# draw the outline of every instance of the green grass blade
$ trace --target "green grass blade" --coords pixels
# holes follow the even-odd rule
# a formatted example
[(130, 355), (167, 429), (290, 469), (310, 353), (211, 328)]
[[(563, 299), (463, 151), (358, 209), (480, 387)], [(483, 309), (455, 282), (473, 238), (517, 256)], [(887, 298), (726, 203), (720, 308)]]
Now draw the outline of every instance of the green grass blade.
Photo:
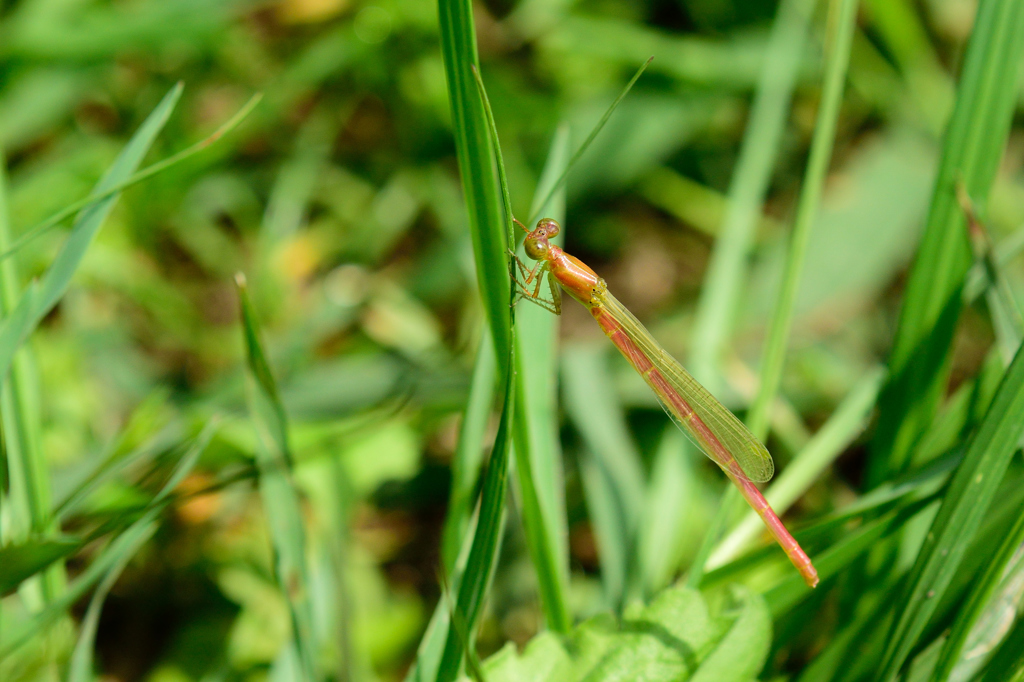
[(0, 662), (37, 634), (60, 618), (96, 584), (122, 563), (130, 559), (153, 534), (157, 527), (157, 518), (169, 500), (172, 492), (193, 469), (200, 455), (206, 448), (216, 431), (217, 425), (216, 420), (207, 425), (175, 467), (171, 475), (147, 507), (142, 516), (114, 539), (85, 570), (81, 572), (62, 594), (29, 620), (17, 626), (12, 633), (0, 633)]
[(1004, 571), (1024, 540), (1024, 510), (1021, 510), (1015, 523), (990, 561), (986, 562), (983, 574), (972, 581), (969, 594), (956, 616), (942, 649), (931, 678), (932, 682), (945, 682), (960, 658), (963, 648), (974, 625), (986, 607), (1002, 580)]
[[(835, 11), (834, 31), (828, 44), (821, 104), (818, 113), (808, 161), (786, 257), (783, 275), (763, 352), (758, 392), (747, 415), (746, 421), (752, 433), (763, 442), (768, 434), (770, 413), (779, 387), (795, 311), (796, 300), (812, 227), (818, 211), (823, 186), (831, 158), (837, 124), (842, 102), (856, 20), (857, 0), (834, 0), (830, 10)], [(690, 586), (699, 585), (707, 558), (739, 504), (740, 496), (735, 487), (730, 487), (692, 565), (688, 578)]]
[(247, 290), (245, 278), (239, 274), (236, 279), (244, 339), (246, 347), (251, 388), (249, 392), (252, 421), (257, 433), (256, 461), (260, 471), (259, 487), (275, 557), (275, 577), (289, 604), (293, 638), (299, 658), (299, 667), (306, 680), (318, 680), (316, 652), (310, 596), (310, 584), (306, 553), (306, 536), (299, 496), (291, 477), (292, 458), (290, 449), (287, 419), (259, 337), (259, 327)]
[[(784, 472), (776, 478), (765, 492), (765, 497), (777, 514), (782, 515), (844, 451), (862, 430), (873, 408), (885, 374), (880, 369), (871, 372), (857, 384), (828, 421), (822, 425), (810, 442), (789, 464)], [(763, 529), (763, 523), (754, 511), (750, 510), (741, 522), (718, 546), (708, 562), (712, 568), (732, 558)]]
[[(935, 501), (931, 497), (915, 502), (872, 521), (845, 536), (827, 550), (811, 557), (822, 581), (826, 581), (849, 567), (880, 541), (905, 526), (908, 521)], [(769, 590), (765, 596), (773, 615), (778, 616), (785, 613), (812, 591), (798, 575), (790, 575)], [(797, 539), (802, 536), (798, 532)]]
[(879, 679), (887, 682), (895, 678), (909, 653), (927, 624), (956, 571), (990, 504), (1024, 430), (1024, 347), (1021, 347), (1007, 371), (980, 427), (970, 442), (964, 459), (953, 476), (940, 509), (931, 526), (910, 575), (909, 584), (897, 605), (898, 618), (890, 632), (888, 645), (879, 670)]
[(699, 487), (694, 475), (691, 457), (695, 456), (693, 445), (674, 425), (668, 425), (654, 456), (650, 474), (642, 521), (639, 530), (637, 553), (638, 569), (646, 595), (653, 595), (669, 585), (681, 561), (687, 532), (686, 525), (692, 523), (687, 511), (693, 508), (693, 495)]
[[(37, 372), (30, 350), (25, 348), (13, 357), (10, 378), (0, 386), (0, 417), (5, 461), (0, 465), (7, 473), (8, 481), (0, 480), (0, 490), (9, 490), (10, 509), (7, 532), (0, 535), (0, 543), (27, 537), (50, 537), (54, 532), (50, 470), (40, 446), (42, 435), (37, 395), (39, 391)], [(61, 564), (54, 564), (28, 590), (29, 608), (34, 610), (53, 600), (63, 588), (66, 578)], [(19, 277), (14, 260), (0, 261), (0, 311), (6, 320), (16, 306), (20, 290)], [(8, 204), (8, 189), (5, 160), (0, 153), (0, 251), (12, 240)]]
[(469, 527), (476, 499), (474, 495), (484, 455), (484, 439), (493, 402), (496, 378), (496, 362), (494, 356), (494, 348), (489, 330), (486, 326), (480, 340), (468, 395), (452, 465), (452, 480), (448, 506), (442, 537), (442, 565), (448, 575), (454, 575), (456, 562), (466, 532)]
[(943, 151), (922, 241), (907, 283), (906, 292), (890, 360), (890, 379), (880, 399), (880, 416), (869, 464), (868, 486), (877, 485), (891, 472), (898, 472), (908, 464), (915, 443), (932, 422), (947, 382), (951, 341), (961, 305), (960, 294), (972, 258), (964, 226), (964, 217), (956, 197), (956, 183), (960, 181), (982, 212), (1003, 151), (1017, 99), (1017, 88), (1007, 85), (1018, 82), (1024, 47), (1024, 5), (1014, 0), (982, 0), (967, 49), (953, 114), (943, 142)]
[[(454, 610), (463, 620), (468, 640), (472, 642), (475, 625), (494, 572), (504, 521), (504, 508), (512, 443), (512, 423), (514, 403), (514, 311), (511, 306), (513, 291), (507, 252), (514, 236), (508, 192), (497, 136), (482, 81), (476, 69), (478, 61), (471, 3), (461, 0), (440, 0), (439, 7), (442, 49), (460, 169), (476, 263), (476, 271), (495, 351), (495, 360), (504, 391), (503, 408), (498, 430), (484, 478), (483, 489), (475, 522), (467, 524), (473, 535), (464, 534), (455, 570), (451, 576), (452, 591), (456, 594)], [(438, 603), (407, 679), (417, 680), (454, 680), (459, 672), (465, 651), (464, 641), (452, 625), (447, 605)], [(465, 448), (477, 447), (468, 439)], [(505, 205), (499, 202), (498, 187)]]
[(607, 369), (608, 355), (604, 345), (567, 347), (562, 358), (564, 405), (569, 417), (580, 433), (586, 446), (581, 465), (589, 510), (597, 538), (606, 593), (611, 604), (618, 607), (632, 591), (634, 577), (632, 564), (646, 491), (645, 480), (638, 451), (632, 441), (622, 408), (615, 398), (616, 394)]
[(713, 391), (719, 381), (717, 367), (719, 356), (728, 341), (756, 226), (762, 219), (762, 208), (785, 127), (816, 0), (785, 0), (780, 4), (773, 27), (745, 133), (729, 190), (727, 211), (709, 263), (697, 308), (689, 364), (690, 373)]
[(478, 281), (486, 315), (492, 334), (501, 377), (511, 368), (503, 364), (509, 356), (511, 344), (511, 328), (508, 307), (512, 285), (509, 277), (508, 232), (499, 194), (499, 182), (495, 162), (495, 151), (491, 146), (486, 113), (472, 69), (479, 64), (471, 3), (467, 0), (438, 0), (442, 53), (447, 81), (453, 127), (464, 196), (467, 206)]
[[(133, 553), (124, 553), (107, 572), (98, 586), (91, 599), (85, 615), (82, 620), (78, 637), (69, 666), (67, 682), (88, 682), (94, 678), (93, 669), (93, 651), (103, 603), (130, 559)], [(152, 502), (155, 507), (167, 499), (175, 489), (194, 468), (200, 456), (209, 444), (218, 427), (218, 420), (210, 422), (198, 436), (193, 444), (180, 460), (169, 478)]]
[(623, 100), (643, 73), (653, 60), (653, 55), (641, 65), (627, 84), (596, 124), (582, 144), (565, 164), (563, 169), (557, 179), (551, 183), (542, 199), (535, 202), (530, 219), (525, 223), (530, 227), (541, 215), (542, 210), (549, 206), (556, 192), (563, 187), (569, 173), (574, 165), (586, 151), (605, 125), (617, 107)]
[(74, 537), (52, 536), (45, 539), (36, 540), (32, 539), (19, 543), (12, 543), (0, 548), (0, 596), (5, 596), (13, 592), (25, 580), (35, 575), (57, 561), (73, 554), (83, 546), (83, 540)]
[(750, 409), (747, 420), (753, 434), (764, 441), (767, 434), (770, 410), (779, 386), (794, 315), (796, 300), (812, 227), (816, 218), (835, 139), (836, 128), (842, 103), (853, 36), (856, 26), (857, 0), (837, 0), (831, 7), (836, 12), (834, 32), (828, 45), (821, 105), (818, 113), (807, 166), (787, 255), (783, 277), (768, 333), (763, 354), (758, 393)]
[(25, 231), (13, 242), (0, 246), (0, 261), (6, 260), (30, 242), (48, 232), (73, 215), (111, 197), (135, 185), (175, 166), (204, 151), (240, 124), (249, 115), (262, 99), (262, 94), (256, 94), (232, 117), (206, 138), (163, 160), (155, 163), (131, 175), (125, 180), (109, 186), (102, 190), (98, 189), (85, 198), (73, 203)]
[[(494, 573), (504, 522), (504, 512), (508, 473), (512, 444), (512, 423), (514, 408), (514, 377), (510, 371), (506, 376), (502, 414), (485, 477), (478, 519), (465, 570), (458, 578), (456, 607), (455, 611), (463, 617), (468, 632), (473, 632)], [(455, 628), (449, 627), (436, 678), (437, 682), (453, 682), (458, 675), (464, 653), (462, 641)]]
[(110, 546), (73, 581), (62, 594), (29, 620), (6, 633), (0, 641), (0, 661), (2, 661), (40, 632), (60, 618), (100, 580), (113, 568), (126, 559), (134, 555), (138, 550), (156, 531), (155, 511), (134, 524), (112, 542)]
[(986, 670), (980, 682), (1021, 682), (1024, 678), (1024, 618), (1018, 616), (1013, 628), (1003, 641)]
[[(559, 435), (559, 414), (557, 400), (557, 352), (558, 318), (535, 305), (522, 305), (516, 313), (516, 400), (514, 430), (516, 477), (521, 493), (524, 529), (536, 572), (547, 627), (566, 634), (572, 624), (567, 604), (568, 572), (567, 524), (564, 511), (564, 480)], [(552, 194), (549, 189), (566, 166), (569, 147), (569, 130), (564, 125), (558, 131), (552, 143), (548, 159), (538, 185), (537, 197), (548, 197), (546, 205), (538, 205), (533, 212), (564, 221), (564, 191)], [(563, 243), (565, 232), (564, 228), (554, 241), (559, 245)]]
[[(515, 318), (511, 263), (506, 252), (515, 243), (509, 190), (495, 122), (477, 66), (476, 44), (471, 4), (462, 0), (443, 0), (439, 3), (443, 52), (456, 135), (456, 141), (477, 261), (477, 272), (490, 322), (503, 383), (503, 406), (498, 429), (485, 477), (476, 526), (463, 571), (452, 578), (457, 594), (454, 612), (464, 619), (466, 637), (471, 644), (476, 624), (493, 577), (501, 542), (509, 465), (511, 458), (515, 396)], [(464, 655), (471, 655), (457, 629), (448, 626), (435, 677), (439, 682), (452, 682), (459, 675)], [(495, 184), (501, 189), (501, 206), (491, 199)], [(473, 177), (467, 176), (472, 168), (479, 172)]]
[[(0, 377), (6, 376), (17, 350), (65, 292), (86, 251), (116, 202), (119, 195), (115, 194), (82, 210), (63, 246), (52, 264), (40, 279), (25, 290), (16, 307), (0, 327)], [(179, 83), (164, 98), (139, 129), (98, 184), (95, 193), (102, 193), (122, 182), (133, 173), (167, 121), (181, 95), (182, 87)]]

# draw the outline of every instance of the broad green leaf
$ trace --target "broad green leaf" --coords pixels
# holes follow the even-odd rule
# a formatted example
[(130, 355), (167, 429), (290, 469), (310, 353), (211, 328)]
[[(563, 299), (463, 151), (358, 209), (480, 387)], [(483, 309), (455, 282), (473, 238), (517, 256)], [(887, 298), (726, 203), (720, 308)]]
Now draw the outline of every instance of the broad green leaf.
[(579, 625), (565, 639), (546, 632), (534, 638), (519, 655), (510, 644), (485, 662), (483, 673), (487, 682), (551, 682), (614, 681), (685, 682), (689, 681), (746, 682), (756, 677), (764, 664), (771, 640), (771, 623), (767, 608), (760, 597), (739, 588), (721, 609), (711, 611), (699, 592), (683, 587), (672, 587), (662, 592), (647, 606), (634, 605), (619, 622), (609, 616), (597, 616)]

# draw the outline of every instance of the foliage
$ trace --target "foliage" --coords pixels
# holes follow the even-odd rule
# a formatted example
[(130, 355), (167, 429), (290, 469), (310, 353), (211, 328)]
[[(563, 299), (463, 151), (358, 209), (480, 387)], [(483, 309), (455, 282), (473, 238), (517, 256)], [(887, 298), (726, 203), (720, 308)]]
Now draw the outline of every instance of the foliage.
[[(1023, 275), (1024, 163), (1019, 152), (1024, 5), (1017, 0), (698, 0), (621, 2), (342, 0), (24, 0), (0, 5), (0, 676), (6, 680), (592, 680), (1012, 680), (1024, 677), (1024, 473), (1019, 450), (1024, 428)], [(640, 378), (618, 357), (582, 308), (566, 298), (561, 318), (511, 302), (518, 218), (560, 220), (559, 244), (596, 269), (655, 336), (769, 444), (779, 472), (764, 494), (812, 557), (823, 582), (808, 589), (751, 511), (731, 502), (722, 475), (673, 428)]]

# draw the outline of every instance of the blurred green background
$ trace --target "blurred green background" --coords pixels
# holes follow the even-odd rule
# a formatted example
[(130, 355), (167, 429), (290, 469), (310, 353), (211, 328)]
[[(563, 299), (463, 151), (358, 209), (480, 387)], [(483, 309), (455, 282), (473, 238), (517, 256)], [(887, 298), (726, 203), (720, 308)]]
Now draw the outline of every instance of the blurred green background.
[[(84, 537), (45, 578), (35, 577), (2, 599), (0, 624), (9, 631), (29, 621), (105, 549), (103, 532), (136, 520), (197, 435), (205, 447), (110, 590), (95, 628), (95, 671), (108, 680), (263, 679), (272, 674), (292, 631), (288, 606), (274, 579), (274, 555), (253, 461), (258, 442), (245, 402), (246, 350), (240, 330), (234, 273), (244, 272), (288, 421), (305, 536), (314, 627), (332, 634), (320, 657), (333, 679), (402, 679), (441, 594), (439, 564), (452, 461), (484, 322), (457, 165), (435, 4), (416, 0), (9, 0), (0, 4), (0, 148), (6, 157), (8, 211), (14, 237), (85, 195), (176, 81), (185, 84), (181, 100), (143, 163), (153, 163), (207, 136), (260, 91), (264, 98), (250, 116), (209, 150), (124, 192), (58, 305), (42, 322), (24, 355), (38, 386), (29, 391), (50, 502), (62, 512), (46, 531)], [(482, 71), (497, 121), (515, 212), (525, 220), (558, 125), (566, 122), (576, 148), (643, 60), (655, 60), (568, 178), (565, 248), (595, 268), (672, 354), (689, 358), (697, 299), (718, 234), (777, 5), (753, 0), (488, 0), (474, 5)], [(809, 247), (770, 447), (780, 470), (889, 352), (907, 272), (921, 234), (945, 125), (976, 7), (972, 0), (871, 0), (861, 4), (831, 168)], [(617, 358), (583, 308), (566, 299), (559, 329), (563, 360), (562, 419), (572, 616), (578, 620), (606, 609), (600, 555), (579, 463), (593, 441), (577, 414), (592, 400), (610, 399), (641, 471), (650, 473), (667, 421), (643, 383)], [(731, 349), (708, 382), (737, 411), (750, 402), (819, 104), (827, 2), (813, 14), (731, 332)], [(498, 569), (481, 627), (480, 653), (527, 642), (544, 625), (536, 581), (513, 494)], [(1015, 294), (1024, 288), (1015, 230), (1024, 222), (1024, 139), (1015, 125), (984, 216)], [(691, 452), (678, 522), (673, 522), (661, 584), (688, 566), (726, 484), (711, 463)], [(89, 600), (82, 595), (69, 612), (0, 664), (3, 680), (63, 679)], [(791, 519), (823, 515), (853, 500), (865, 481), (865, 436), (853, 435), (832, 467), (799, 499)], [(951, 389), (976, 374), (996, 336), (984, 308), (966, 308), (956, 333)], [(67, 234), (67, 224), (32, 241), (14, 256), (22, 286), (47, 268)], [(5, 545), (30, 536), (23, 491), (7, 486), (0, 514)], [(827, 643), (808, 634), (773, 655), (776, 673), (796, 671)], [(578, 382), (607, 363), (605, 398)]]

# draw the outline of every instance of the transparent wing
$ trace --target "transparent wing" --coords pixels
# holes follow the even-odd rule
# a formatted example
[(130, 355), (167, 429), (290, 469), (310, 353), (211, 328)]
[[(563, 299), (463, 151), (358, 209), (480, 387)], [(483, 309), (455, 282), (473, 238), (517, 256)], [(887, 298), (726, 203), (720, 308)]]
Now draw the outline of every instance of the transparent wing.
[[(641, 323), (613, 296), (605, 290), (594, 303), (604, 308), (618, 323), (626, 337), (642, 352), (660, 377), (652, 371), (642, 372), (645, 380), (657, 396), (666, 412), (676, 424), (703, 452), (724, 469), (754, 482), (769, 481), (775, 472), (771, 456), (765, 447), (740, 420), (689, 374), (668, 352), (663, 349)], [(620, 345), (620, 349), (629, 357), (629, 352)]]

